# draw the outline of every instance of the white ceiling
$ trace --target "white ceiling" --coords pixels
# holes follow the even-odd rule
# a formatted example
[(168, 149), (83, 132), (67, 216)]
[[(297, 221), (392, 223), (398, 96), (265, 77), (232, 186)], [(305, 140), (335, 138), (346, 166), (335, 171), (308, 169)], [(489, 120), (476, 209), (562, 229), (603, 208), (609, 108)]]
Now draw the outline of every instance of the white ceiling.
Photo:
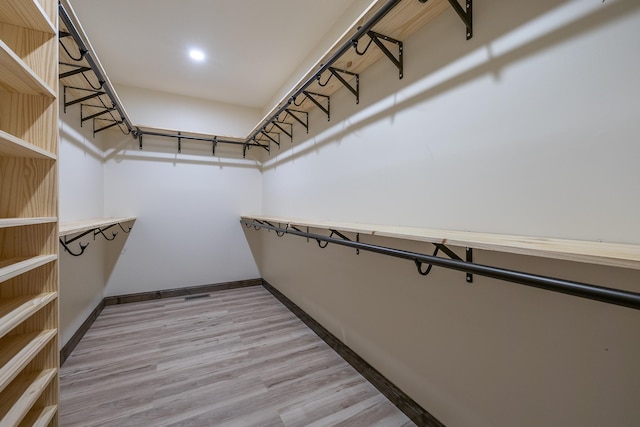
[[(357, 0), (69, 0), (110, 80), (114, 83), (259, 108), (264, 108), (318, 42), (334, 24)], [(189, 47), (197, 47), (205, 51), (207, 58), (203, 63), (195, 63), (188, 58)]]

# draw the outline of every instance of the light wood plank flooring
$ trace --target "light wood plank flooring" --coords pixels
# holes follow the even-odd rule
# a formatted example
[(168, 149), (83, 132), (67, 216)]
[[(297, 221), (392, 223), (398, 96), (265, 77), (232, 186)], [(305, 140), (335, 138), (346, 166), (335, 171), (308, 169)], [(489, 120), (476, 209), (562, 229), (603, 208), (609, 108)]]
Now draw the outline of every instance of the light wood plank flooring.
[(139, 303), (107, 306), (61, 369), (61, 399), (60, 418), (62, 426), (253, 426), (408, 426), (414, 424), (294, 315), (261, 286), (210, 293), (210, 297), (193, 299), (175, 298)]

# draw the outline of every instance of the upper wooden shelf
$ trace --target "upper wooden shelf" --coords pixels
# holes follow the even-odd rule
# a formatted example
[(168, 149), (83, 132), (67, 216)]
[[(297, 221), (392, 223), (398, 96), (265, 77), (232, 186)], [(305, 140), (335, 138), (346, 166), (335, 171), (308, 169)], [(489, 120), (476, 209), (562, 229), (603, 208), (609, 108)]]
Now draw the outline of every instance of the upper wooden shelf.
[(254, 219), (262, 221), (267, 221), (273, 224), (287, 224), (291, 226), (331, 229), (348, 232), (418, 241), (493, 251), (526, 255), (596, 264), (635, 269), (640, 269), (640, 245), (534, 237), (496, 234), (397, 226), (319, 221), (311, 221), (277, 217), (259, 216), (242, 216), (246, 220)]
[[(454, 13), (447, 0), (431, 0), (425, 3), (415, 0), (400, 2), (384, 17), (373, 26), (373, 31), (400, 41), (404, 41), (445, 11), (449, 10)], [(261, 128), (264, 123), (281, 107), (285, 105), (295, 92), (308, 80), (346, 43), (350, 41), (354, 34), (382, 8), (387, 0), (378, 0), (373, 2), (309, 70), (298, 81), (263, 118), (254, 128), (250, 134)], [(353, 73), (360, 74), (386, 55), (373, 43), (365, 55), (358, 55), (352, 47), (333, 63), (333, 67)], [(325, 95), (331, 95), (341, 88), (343, 84), (333, 77), (326, 86), (320, 86), (316, 81), (307, 90)], [(291, 105), (290, 107), (297, 110), (309, 111), (315, 107), (310, 100), (301, 101), (302, 105), (298, 106)], [(363, 51), (369, 42), (369, 38), (365, 36), (359, 42), (358, 50)], [(389, 62), (390, 78), (398, 78), (398, 70)], [(388, 48), (397, 54), (397, 48), (390, 44)], [(329, 77), (329, 73), (324, 73), (322, 78), (323, 83)], [(464, 28), (461, 24), (460, 37), (464, 37)], [(354, 77), (344, 76), (348, 82)]]
[(0, 130), (0, 156), (5, 156), (27, 158), (39, 158), (55, 160), (57, 156), (22, 139), (14, 136), (4, 131)]
[(97, 228), (101, 228), (120, 223), (124, 223), (136, 220), (136, 217), (121, 217), (119, 218), (106, 218), (90, 219), (78, 221), (60, 223), (59, 228), (59, 235), (64, 236), (79, 233)]
[(39, 76), (14, 52), (0, 39), (0, 87), (11, 92), (15, 92), (33, 95), (43, 95), (55, 98), (57, 93)]
[(56, 34), (56, 28), (42, 7), (38, 0), (3, 0), (0, 3), (0, 22), (27, 28), (51, 34)]

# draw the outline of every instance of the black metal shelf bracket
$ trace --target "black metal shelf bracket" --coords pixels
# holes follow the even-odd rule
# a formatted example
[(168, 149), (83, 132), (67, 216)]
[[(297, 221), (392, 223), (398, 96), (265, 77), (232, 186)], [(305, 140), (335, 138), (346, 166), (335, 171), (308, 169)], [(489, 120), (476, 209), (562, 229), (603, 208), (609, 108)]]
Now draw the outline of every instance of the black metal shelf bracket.
[[(67, 111), (67, 107), (95, 98), (99, 97), (107, 93), (100, 90), (83, 88), (76, 87), (64, 86), (63, 91), (63, 103), (64, 107), (63, 110), (65, 114)], [(73, 100), (67, 101), (68, 96), (67, 90), (69, 89), (78, 90), (82, 91), (91, 92), (90, 94)]]
[[(280, 134), (276, 132), (269, 132), (265, 130), (267, 129), (262, 129), (261, 132), (261, 134), (265, 136), (269, 141), (275, 143), (279, 148), (280, 146)], [(271, 134), (277, 135), (277, 139), (271, 136)]]
[(450, 4), (455, 11), (466, 26), (466, 39), (468, 40), (473, 37), (473, 29), (472, 10), (472, 6), (473, 0), (465, 0), (466, 4), (464, 9), (457, 0), (448, 0)]
[(111, 241), (115, 239), (117, 236), (117, 232), (112, 232), (112, 237), (110, 238), (103, 232), (106, 231), (111, 228), (115, 226), (116, 225), (112, 225), (112, 226), (105, 227), (104, 229), (98, 228), (94, 229), (94, 239), (95, 241), (95, 236), (100, 235), (102, 235), (107, 241)]
[[(115, 121), (111, 119), (106, 119), (94, 118), (93, 121), (93, 136), (95, 137), (96, 134), (103, 131), (119, 125), (124, 124), (125, 123), (121, 120), (117, 120)], [(111, 123), (102, 127), (96, 128), (96, 123), (102, 121), (106, 121), (111, 122)]]
[[(116, 105), (108, 106), (100, 96), (107, 95), (107, 93), (98, 89), (94, 89), (70, 86), (63, 86), (63, 110), (66, 114), (68, 106), (69, 107), (80, 103), (80, 124), (82, 128), (84, 121), (93, 120), (93, 136), (102, 131), (113, 127), (118, 126), (125, 135), (131, 132), (122, 129), (121, 125), (127, 125), (123, 118), (117, 119), (113, 112), (119, 111)], [(90, 93), (79, 98), (71, 99), (71, 95), (70, 90), (85, 92)], [(85, 116), (85, 108), (99, 108), (103, 111)], [(101, 105), (95, 105), (85, 104), (83, 103), (92, 99), (97, 99)], [(101, 127), (97, 127), (97, 122), (108, 122), (111, 124)], [(107, 113), (111, 118), (100, 118)]]
[[(279, 129), (279, 130), (290, 138), (291, 142), (293, 142), (293, 124), (289, 122), (275, 120), (271, 122), (273, 126), (272, 125), (272, 130), (274, 126), (275, 127)], [(288, 126), (289, 128), (288, 130), (283, 127), (284, 126)]]
[(264, 140), (261, 140), (256, 134), (251, 140), (241, 144), (243, 144), (243, 158), (246, 158), (246, 152), (254, 146), (257, 146), (262, 148), (269, 153), (270, 153), (270, 148), (268, 139), (266, 144), (261, 144), (260, 142)]
[(59, 242), (63, 247), (65, 251), (66, 252), (75, 257), (77, 257), (81, 256), (89, 245), (89, 243), (87, 243), (83, 245), (81, 241), (79, 244), (80, 250), (80, 252), (74, 252), (66, 245), (71, 242), (66, 241), (66, 237), (63, 241), (63, 238), (59, 238)]
[[(309, 125), (308, 112), (304, 111), (296, 110), (288, 108), (284, 110), (286, 113), (285, 118), (290, 117), (297, 121), (301, 125), (305, 128), (307, 135), (309, 132)], [(304, 120), (300, 117), (304, 115)]]
[[(372, 31), (368, 31), (367, 34), (370, 38), (369, 42), (363, 51), (358, 51), (358, 40), (353, 40), (352, 43), (356, 53), (361, 56), (367, 52), (372, 43), (375, 43), (391, 62), (395, 65), (399, 72), (399, 79), (403, 79), (403, 42), (382, 34)], [(397, 45), (398, 49), (398, 57), (396, 58), (389, 48), (382, 42), (385, 41)]]
[[(435, 249), (431, 256), (435, 258), (440, 251), (447, 255), (450, 259), (458, 261), (464, 261), (459, 256), (445, 245), (440, 243), (434, 243)], [(422, 266), (423, 262), (416, 259), (415, 262), (418, 269), (419, 274), (425, 276), (429, 274), (433, 265), (429, 264), (427, 269), (423, 271)], [(473, 273), (466, 273), (466, 282), (473, 282)], [(470, 248), (467, 248), (467, 262), (472, 262), (472, 259), (469, 259), (469, 254)]]
[(133, 227), (128, 227), (128, 229), (125, 229), (122, 225), (121, 223), (117, 223), (117, 224), (122, 231), (126, 234), (129, 234), (131, 232), (132, 228)]
[(60, 65), (67, 66), (73, 68), (72, 70), (65, 72), (59, 74), (59, 79), (63, 79), (75, 75), (79, 74), (83, 74), (88, 71), (91, 71), (91, 68), (83, 65), (72, 64), (60, 62)]
[[(331, 233), (330, 232), (329, 238), (331, 238), (335, 235), (339, 236), (339, 238), (345, 241), (351, 241), (351, 239), (350, 239), (342, 233), (334, 229), (330, 229)], [(316, 239), (317, 242), (319, 247), (323, 249), (327, 247), (329, 243), (328, 239), (324, 241), (325, 243), (326, 244), (322, 245), (322, 240), (320, 239)]]
[[(359, 104), (359, 75), (356, 73), (332, 67), (329, 67), (328, 70), (330, 73), (330, 75), (324, 83), (321, 82), (321, 76), (319, 73), (317, 76), (317, 81), (319, 86), (324, 87), (328, 84), (332, 77), (336, 77), (342, 84), (345, 87), (356, 97), (356, 104)], [(355, 87), (350, 84), (343, 76), (343, 74), (355, 77)]]
[(93, 240), (95, 241), (96, 236), (100, 235), (108, 241), (114, 240), (117, 236), (118, 232), (111, 232), (111, 238), (104, 233), (114, 227), (119, 227), (125, 234), (129, 234), (133, 227), (127, 227), (128, 229), (124, 228), (120, 222), (103, 227), (95, 227), (78, 234), (72, 238), (68, 238), (68, 236), (64, 236), (59, 238), (60, 243), (66, 252), (75, 257), (77, 257), (83, 254), (90, 243), (83, 244), (81, 241), (79, 244), (80, 252), (73, 252), (68, 245), (86, 236), (91, 235), (93, 236)]
[[(328, 237), (318, 234), (310, 233), (308, 227), (306, 233), (292, 225), (284, 228), (257, 222), (257, 220), (241, 219), (240, 222), (248, 227), (271, 229), (283, 233), (316, 240), (322, 248), (321, 242), (330, 243), (413, 261), (422, 275), (428, 274), (432, 265), (445, 268), (542, 289), (630, 308), (640, 311), (640, 293), (633, 292), (556, 278), (479, 264), (461, 260), (456, 254), (452, 259), (442, 258), (436, 256), (365, 243), (342, 238), (335, 238), (336, 230), (332, 230), (332, 235)], [(445, 246), (437, 244), (435, 255), (439, 251), (454, 253)], [(428, 270), (422, 270), (422, 264), (429, 264)], [(469, 255), (467, 251), (467, 260)]]
[(81, 127), (84, 122), (92, 119), (97, 118), (103, 115), (117, 110), (116, 109), (115, 107), (107, 108), (97, 113), (91, 114), (87, 116), (84, 115), (84, 108), (105, 108), (103, 107), (84, 104), (80, 104), (81, 110)]
[[(473, 262), (473, 249), (468, 247), (465, 250), (466, 258), (466, 262), (471, 263)], [(473, 274), (468, 272), (466, 274), (466, 279), (467, 283), (473, 283)]]
[[(394, 65), (398, 68), (399, 74), (399, 79), (403, 79), (403, 42), (373, 31), (369, 31), (367, 34), (371, 39), (381, 50)], [(393, 54), (381, 40), (395, 44), (398, 46), (398, 59)]]
[[(308, 98), (312, 102), (327, 115), (327, 121), (330, 121), (330, 96), (314, 92), (306, 91), (306, 90), (302, 92), (307, 100)], [(322, 105), (321, 99), (326, 99), (327, 106)], [(299, 104), (296, 104), (294, 99), (294, 104), (297, 106), (301, 105), (304, 100)]]
[(63, 31), (59, 31), (59, 43), (71, 60), (78, 62), (84, 59), (88, 52), (86, 49), (78, 48), (79, 54), (77, 57), (72, 54), (63, 42), (63, 39), (69, 37), (74, 37), (71, 33)]
[(96, 85), (88, 78), (86, 73), (92, 71), (92, 69), (82, 64), (74, 64), (63, 62), (59, 62), (60, 67), (68, 67), (72, 69), (70, 70), (59, 74), (59, 79), (63, 79), (79, 74), (81, 75), (89, 86), (91, 88), (95, 90), (101, 90), (105, 84), (105, 81), (99, 80), (96, 75), (97, 85)]

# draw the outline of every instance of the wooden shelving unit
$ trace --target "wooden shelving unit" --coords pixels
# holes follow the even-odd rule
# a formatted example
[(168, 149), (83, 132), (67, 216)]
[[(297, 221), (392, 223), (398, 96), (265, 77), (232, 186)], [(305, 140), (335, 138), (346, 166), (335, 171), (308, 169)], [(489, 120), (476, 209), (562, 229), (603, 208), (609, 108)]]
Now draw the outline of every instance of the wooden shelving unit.
[(264, 221), (274, 224), (347, 232), (417, 241), (501, 252), (527, 255), (635, 269), (640, 269), (640, 245), (559, 239), (472, 232), (387, 225), (302, 220), (289, 218), (262, 216), (242, 216), (242, 219)]
[(58, 347), (58, 200), (57, 185), (58, 123), (57, 80), (58, 68), (57, 27), (57, 0), (3, 0), (0, 4), (0, 426), (34, 425), (41, 426), (57, 426), (59, 352)]

